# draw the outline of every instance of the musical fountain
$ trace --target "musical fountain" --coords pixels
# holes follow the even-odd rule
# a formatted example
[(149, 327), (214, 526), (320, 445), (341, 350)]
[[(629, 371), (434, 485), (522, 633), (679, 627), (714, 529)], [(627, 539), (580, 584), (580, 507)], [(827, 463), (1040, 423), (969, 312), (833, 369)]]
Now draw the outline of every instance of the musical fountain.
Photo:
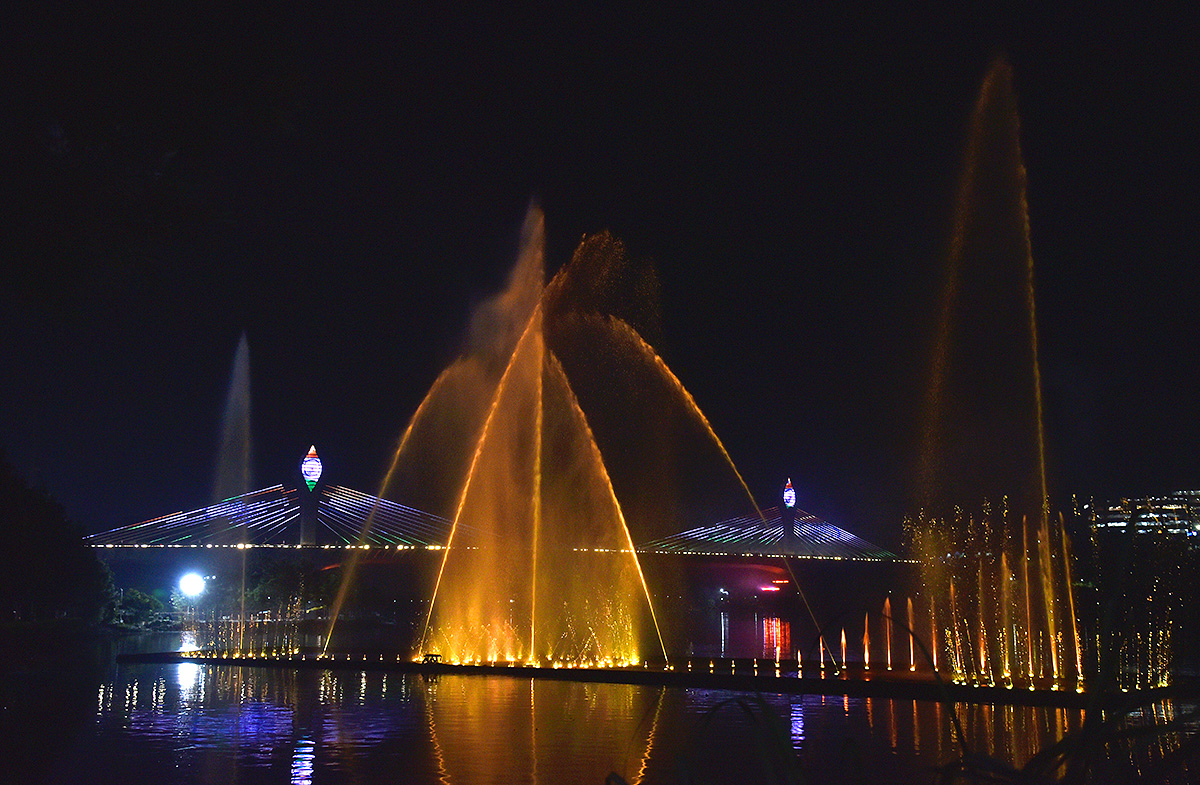
[[(546, 282), (543, 216), (533, 207), (525, 219), (518, 259), (504, 291), (476, 311), (463, 355), (437, 377), (403, 432), (380, 488), (447, 515), (453, 529), (437, 564), (415, 654), (450, 664), (531, 668), (635, 665), (649, 659), (671, 662), (647, 581), (634, 549), (622, 486), (609, 470), (631, 471), (602, 450), (594, 422), (614, 422), (577, 388), (599, 354), (617, 355), (611, 388), (631, 369), (652, 379), (705, 442), (745, 509), (758, 506), (699, 406), (635, 325), (607, 291), (627, 273), (621, 244), (606, 233), (585, 239), (569, 262)], [(861, 635), (846, 626), (821, 630), (814, 657), (818, 679), (873, 681), (873, 690), (889, 679), (915, 684), (933, 671), (973, 689), (1083, 690), (1089, 653), (1080, 636), (1068, 528), (1049, 513), (1027, 200), (1010, 70), (999, 60), (988, 74), (974, 111), (950, 243), (921, 451), (921, 513), (905, 523), (920, 575), (912, 595), (887, 598), (880, 613), (867, 613)], [(779, 645), (750, 671), (807, 676), (800, 651)], [(336, 658), (330, 645), (361, 552), (352, 548), (330, 616), (321, 658)], [(976, 515), (936, 512), (970, 494), (1000, 500)], [(626, 410), (622, 438), (654, 443), (630, 418), (647, 409), (644, 399)], [(653, 461), (650, 444), (635, 455)]]
[[(477, 310), (464, 354), (438, 377), (406, 426), (379, 495), (401, 486), (404, 496), (444, 512), (453, 526), (439, 565), (417, 655), (436, 654), (449, 663), (489, 663), (626, 665), (667, 654), (648, 586), (637, 559), (626, 514), (569, 368), (598, 363), (600, 354), (613, 355), (618, 374), (645, 375), (673, 401), (676, 413), (704, 435), (717, 464), (727, 467), (726, 482), (743, 493), (742, 507), (758, 509), (740, 475), (693, 398), (631, 322), (604, 306), (615, 281), (630, 274), (621, 243), (606, 234), (585, 238), (573, 258), (546, 283), (544, 267), (544, 220), (540, 210), (531, 207), (523, 226), (519, 256), (505, 291)], [(331, 614), (330, 638), (352, 570), (348, 570)], [(610, 382), (603, 403), (620, 396)]]

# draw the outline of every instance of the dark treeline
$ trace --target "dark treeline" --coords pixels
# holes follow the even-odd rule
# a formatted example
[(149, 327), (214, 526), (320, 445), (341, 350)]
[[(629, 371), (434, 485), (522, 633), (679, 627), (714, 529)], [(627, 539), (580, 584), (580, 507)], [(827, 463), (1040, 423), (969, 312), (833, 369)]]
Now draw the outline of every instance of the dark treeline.
[(44, 492), (31, 488), (7, 460), (0, 455), (0, 577), (0, 622), (39, 622), (68, 619), (91, 624), (111, 619), (115, 596), (112, 579), (107, 568), (84, 543), (82, 526), (68, 519), (61, 505)]

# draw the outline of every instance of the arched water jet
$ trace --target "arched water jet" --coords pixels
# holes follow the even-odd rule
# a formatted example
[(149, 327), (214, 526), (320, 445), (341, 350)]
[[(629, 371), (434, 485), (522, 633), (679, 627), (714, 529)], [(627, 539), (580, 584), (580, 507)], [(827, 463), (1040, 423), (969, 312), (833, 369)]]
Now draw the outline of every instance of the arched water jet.
[[(539, 275), (514, 273), (512, 286), (524, 291), (501, 297), (490, 318), (515, 327), (517, 323), (506, 302), (529, 308), (518, 332), (493, 359), (504, 362), (499, 381), (488, 392), (487, 412), (472, 441), (473, 447), (453, 509), (450, 538), (440, 564), (419, 646), (422, 651), (438, 651), (450, 662), (508, 657), (527, 661), (628, 662), (637, 658), (636, 593), (643, 594), (660, 650), (666, 653), (646, 582), (634, 551), (632, 537), (601, 453), (567, 375), (549, 343), (552, 321), (569, 312), (561, 296), (575, 272), (568, 264), (544, 287)], [(535, 231), (527, 231), (522, 257), (541, 270), (540, 215)], [(468, 524), (482, 538), (478, 547), (459, 544), (459, 529)]]
[[(703, 427), (736, 477), (738, 482), (754, 509), (757, 516), (765, 523), (766, 519), (743, 477), (740, 473), (723, 443), (691, 394), (658, 354), (654, 350), (627, 322), (613, 316), (611, 320), (617, 334), (624, 336), (663, 376), (671, 382), (673, 388)], [(800, 596), (813, 624), (823, 639), (822, 628), (789, 561), (786, 557), (784, 563), (790, 577)]]
[(1066, 595), (1069, 603), (1068, 616), (1072, 626), (1071, 637), (1075, 658), (1077, 684), (1081, 689), (1084, 681), (1084, 673), (1074, 597), (1071, 563), (1071, 554), (1065, 523), (1060, 514), (1061, 549), (1064, 569), (1064, 579), (1066, 586)]
[(760, 508), (721, 440), (691, 394), (651, 346), (624, 320), (612, 316), (611, 321), (617, 334), (627, 338), (643, 355), (651, 363), (656, 367), (663, 377), (669, 380), (677, 393), (687, 406), (690, 411), (702, 425), (717, 447), (737, 479), (746, 496), (754, 508), (756, 515), (765, 522), (765, 518)]
[(365, 520), (355, 547), (343, 567), (342, 576), (337, 593), (329, 615), (329, 622), (322, 651), (327, 652), (335, 625), (345, 602), (363, 551), (361, 546), (367, 542), (383, 497), (393, 480), (403, 454), (416, 425), (420, 421), (428, 406), (458, 366), (452, 365), (441, 372), (414, 412), (399, 441), (388, 468), (380, 485), (380, 490)]
[(587, 437), (587, 442), (593, 453), (598, 468), (601, 473), (620, 522), (626, 545), (630, 554), (645, 596), (655, 630), (664, 658), (668, 657), (645, 577), (637, 560), (633, 540), (597, 443), (583, 411), (574, 395), (560, 362), (554, 354), (549, 353), (550, 366), (563, 385), (569, 396), (573, 413), (577, 416), (580, 425)]

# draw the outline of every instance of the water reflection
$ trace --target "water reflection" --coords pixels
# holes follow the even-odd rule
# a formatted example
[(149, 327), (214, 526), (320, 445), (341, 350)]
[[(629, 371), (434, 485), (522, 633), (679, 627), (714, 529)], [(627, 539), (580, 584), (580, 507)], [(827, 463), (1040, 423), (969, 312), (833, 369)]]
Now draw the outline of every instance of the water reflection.
[(800, 751), (803, 747), (805, 739), (804, 722), (804, 709), (802, 703), (796, 702), (791, 706), (790, 721), (791, 736), (793, 747), (796, 751)]
[[(752, 695), (711, 690), (444, 676), (439, 679), (364, 671), (298, 671), (198, 665), (178, 666), (120, 666), (84, 694), (94, 720), (67, 737), (70, 745), (49, 782), (76, 782), (105, 771), (100, 780), (174, 782), (227, 780), (242, 783), (341, 783), (397, 780), (447, 785), (499, 779), (548, 785), (561, 782), (602, 782), (610, 771), (637, 785), (680, 782), (682, 770), (695, 782), (769, 781), (772, 775), (759, 754), (766, 716), (788, 723), (789, 742), (807, 781), (884, 779), (890, 782), (929, 783), (933, 769), (961, 756), (963, 747), (1019, 767), (1051, 743), (1083, 728), (1082, 710), (956, 705), (964, 736), (960, 740), (944, 708), (929, 702), (811, 696)], [(1113, 750), (1107, 765), (1115, 777), (1154, 765), (1180, 746), (1179, 735), (1160, 734), (1149, 742)], [(1173, 721), (1182, 709), (1168, 702), (1146, 707), (1130, 723), (1155, 728)]]
[(516, 773), (532, 782), (557, 781), (555, 772), (573, 771), (578, 782), (603, 782), (609, 771), (618, 771), (631, 782), (641, 780), (652, 765), (651, 752), (661, 710), (662, 689), (627, 685), (586, 684), (498, 678), (484, 679), (443, 678), (423, 685), (424, 706), (441, 782), (466, 783), (492, 779), (500, 772)]
[(181, 663), (176, 666), (177, 682), (179, 687), (185, 691), (189, 691), (200, 686), (201, 670), (201, 666), (193, 663)]
[(290, 782), (294, 785), (311, 785), (314, 768), (315, 752), (315, 746), (311, 739), (304, 737), (297, 741), (292, 761), (291, 776)]

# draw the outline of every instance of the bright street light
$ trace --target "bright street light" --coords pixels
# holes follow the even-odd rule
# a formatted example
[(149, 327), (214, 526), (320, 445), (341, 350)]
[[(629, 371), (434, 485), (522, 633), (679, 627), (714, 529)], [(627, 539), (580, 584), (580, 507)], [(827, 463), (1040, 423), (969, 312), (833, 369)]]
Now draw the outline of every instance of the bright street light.
[(195, 598), (204, 592), (205, 588), (205, 579), (200, 575), (196, 573), (188, 573), (181, 578), (179, 582), (179, 588), (182, 594), (190, 598)]

